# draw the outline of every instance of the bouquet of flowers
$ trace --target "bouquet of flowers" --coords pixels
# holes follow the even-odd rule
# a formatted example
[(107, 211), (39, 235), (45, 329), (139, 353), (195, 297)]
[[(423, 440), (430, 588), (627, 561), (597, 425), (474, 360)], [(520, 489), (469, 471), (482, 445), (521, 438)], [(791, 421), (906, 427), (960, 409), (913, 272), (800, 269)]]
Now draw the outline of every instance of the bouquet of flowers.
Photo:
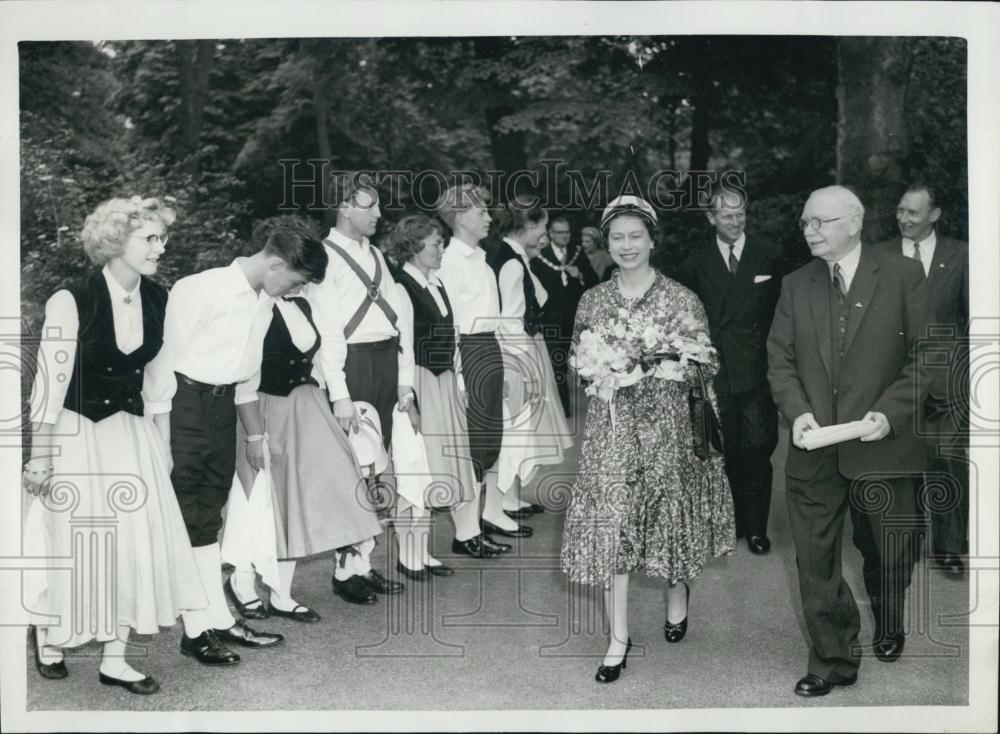
[(690, 313), (655, 315), (634, 314), (625, 309), (619, 309), (618, 317), (609, 323), (586, 329), (580, 335), (579, 343), (570, 359), (570, 364), (587, 383), (586, 393), (611, 404), (615, 392), (622, 387), (632, 385), (647, 377), (682, 382), (689, 362), (708, 363), (716, 351), (705, 332)]

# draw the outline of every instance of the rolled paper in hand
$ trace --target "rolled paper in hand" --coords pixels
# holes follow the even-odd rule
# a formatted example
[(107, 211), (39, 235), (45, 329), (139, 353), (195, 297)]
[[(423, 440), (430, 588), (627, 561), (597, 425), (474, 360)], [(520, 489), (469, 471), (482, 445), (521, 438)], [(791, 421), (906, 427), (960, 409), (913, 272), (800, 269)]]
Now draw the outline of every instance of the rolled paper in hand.
[(801, 443), (808, 451), (856, 439), (866, 435), (872, 431), (875, 425), (871, 420), (858, 420), (851, 422), (822, 427), (805, 431), (802, 435)]

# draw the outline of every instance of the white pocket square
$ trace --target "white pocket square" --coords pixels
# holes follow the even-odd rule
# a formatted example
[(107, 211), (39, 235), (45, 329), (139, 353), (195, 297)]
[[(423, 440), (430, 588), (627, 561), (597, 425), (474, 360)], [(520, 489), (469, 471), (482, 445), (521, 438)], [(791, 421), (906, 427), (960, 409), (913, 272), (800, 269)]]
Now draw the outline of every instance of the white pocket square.
[(758, 275), (754, 277), (754, 284), (765, 282), (771, 279), (773, 277), (770, 275)]

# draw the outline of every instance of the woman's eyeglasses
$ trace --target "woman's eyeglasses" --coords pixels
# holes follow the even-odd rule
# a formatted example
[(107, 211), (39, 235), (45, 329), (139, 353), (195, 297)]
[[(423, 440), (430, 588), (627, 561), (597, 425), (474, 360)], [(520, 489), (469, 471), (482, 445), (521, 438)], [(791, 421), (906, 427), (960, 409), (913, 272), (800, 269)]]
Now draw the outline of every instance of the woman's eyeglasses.
[(133, 236), (142, 238), (151, 246), (165, 246), (169, 240), (169, 236), (165, 234), (162, 237), (156, 234), (152, 234), (144, 237), (140, 235), (133, 235)]

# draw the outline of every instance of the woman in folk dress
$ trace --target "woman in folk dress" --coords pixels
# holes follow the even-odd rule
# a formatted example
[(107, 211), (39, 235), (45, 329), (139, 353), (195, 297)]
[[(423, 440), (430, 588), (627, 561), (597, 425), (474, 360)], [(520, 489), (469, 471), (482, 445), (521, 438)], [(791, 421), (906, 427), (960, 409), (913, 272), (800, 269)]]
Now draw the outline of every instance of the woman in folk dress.
[(173, 624), (183, 610), (186, 634), (193, 639), (208, 633), (207, 619), (199, 611), (207, 604), (186, 530), (170, 480), (170, 459), (163, 449), (169, 426), (165, 420), (144, 418), (144, 369), (161, 348), (168, 291), (151, 280), (167, 242), (166, 228), (175, 221), (175, 212), (157, 199), (130, 198), (105, 201), (87, 218), (82, 234), (83, 248), (96, 269), (48, 299), (32, 398), (32, 456), (24, 468), (24, 487), (42, 503), (42, 536), (26, 539), (48, 556), (72, 559), (73, 570), (50, 569), (33, 610), (52, 616), (33, 630), (37, 670), (47, 679), (66, 677), (62, 648), (76, 648), (94, 639), (104, 644), (98, 675), (102, 684), (120, 686), (137, 695), (158, 692), (158, 681), (130, 667), (124, 656), (130, 631), (149, 635)]

